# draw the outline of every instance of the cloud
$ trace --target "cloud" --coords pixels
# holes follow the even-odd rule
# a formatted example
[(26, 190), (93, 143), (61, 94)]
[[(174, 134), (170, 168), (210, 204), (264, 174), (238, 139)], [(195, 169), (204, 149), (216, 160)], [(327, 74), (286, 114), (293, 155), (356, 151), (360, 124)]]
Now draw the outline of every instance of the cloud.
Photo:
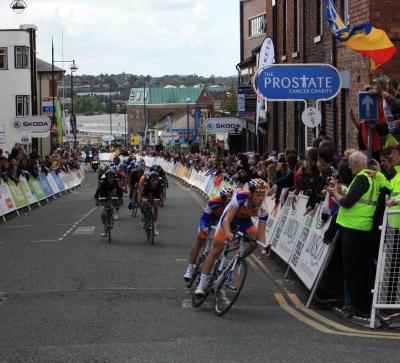
[[(60, 33), (62, 27), (64, 34), (64, 48), (67, 55), (76, 59), (80, 65), (80, 73), (115, 73), (119, 70), (133, 73), (160, 74), (169, 72), (178, 73), (183, 69), (193, 69), (188, 73), (207, 74), (214, 73), (233, 74), (239, 51), (238, 16), (238, 4), (229, 0), (122, 0), (118, 1), (100, 0), (93, 1), (71, 0), (30, 0), (26, 11), (20, 16), (16, 16), (5, 6), (0, 6), (0, 12), (5, 15), (5, 22), (9, 28), (13, 22), (33, 23), (39, 26), (38, 45), (40, 56), (48, 59), (51, 45), (51, 34), (55, 36), (55, 46), (59, 55), (61, 51)], [(225, 49), (226, 54), (221, 58), (216, 59), (216, 55), (221, 56), (221, 49)], [(185, 59), (190, 59), (191, 64), (186, 64)]]

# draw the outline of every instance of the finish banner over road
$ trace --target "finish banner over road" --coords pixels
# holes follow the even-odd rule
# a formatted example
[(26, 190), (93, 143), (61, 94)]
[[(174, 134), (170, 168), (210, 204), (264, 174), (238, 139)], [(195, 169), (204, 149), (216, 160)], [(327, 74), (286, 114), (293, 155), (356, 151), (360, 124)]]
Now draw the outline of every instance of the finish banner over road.
[(272, 65), (264, 67), (257, 72), (255, 79), (255, 86), (258, 96), (269, 101), (287, 101), (316, 100), (325, 101), (335, 98), (340, 91), (341, 87), (341, 79), (340, 74), (337, 69), (327, 64), (298, 64), (294, 65)]

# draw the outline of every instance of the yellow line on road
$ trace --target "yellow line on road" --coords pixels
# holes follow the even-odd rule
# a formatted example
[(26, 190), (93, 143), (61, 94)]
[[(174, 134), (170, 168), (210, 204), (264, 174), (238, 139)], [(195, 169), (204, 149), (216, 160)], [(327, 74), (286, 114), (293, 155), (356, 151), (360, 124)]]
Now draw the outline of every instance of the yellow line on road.
[(338, 323), (306, 307), (299, 299), (296, 294), (290, 293), (289, 292), (288, 297), (292, 301), (296, 308), (318, 320), (340, 331), (352, 333), (360, 333), (370, 335), (379, 335), (391, 337), (396, 337), (400, 339), (400, 334), (396, 333), (380, 332), (376, 332), (354, 329)]

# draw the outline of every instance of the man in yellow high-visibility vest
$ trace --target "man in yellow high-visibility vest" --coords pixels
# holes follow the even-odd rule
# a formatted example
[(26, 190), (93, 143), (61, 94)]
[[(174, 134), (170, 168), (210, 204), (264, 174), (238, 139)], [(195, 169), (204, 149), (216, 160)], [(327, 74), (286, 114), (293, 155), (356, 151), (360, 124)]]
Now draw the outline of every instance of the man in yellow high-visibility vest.
[(375, 179), (368, 174), (368, 161), (366, 156), (360, 152), (353, 152), (349, 158), (349, 166), (352, 172), (355, 177), (349, 186), (346, 195), (342, 195), (340, 186), (335, 182), (331, 182), (328, 191), (340, 206), (336, 221), (340, 228), (340, 237), (342, 248), (344, 281), (351, 298), (352, 305), (355, 313), (363, 314), (367, 314), (370, 308), (372, 299), (369, 275), (370, 267), (371, 269), (369, 255), (371, 240), (371, 232), (373, 225), (373, 219), (375, 212), (381, 186)]

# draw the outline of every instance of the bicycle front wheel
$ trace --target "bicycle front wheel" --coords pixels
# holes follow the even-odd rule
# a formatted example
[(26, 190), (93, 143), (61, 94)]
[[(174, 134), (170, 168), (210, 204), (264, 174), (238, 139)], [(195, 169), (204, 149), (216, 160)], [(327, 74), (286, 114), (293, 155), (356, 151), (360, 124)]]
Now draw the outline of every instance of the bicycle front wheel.
[(217, 316), (221, 316), (228, 312), (233, 305), (237, 299), (244, 285), (247, 274), (248, 268), (247, 262), (243, 259), (233, 259), (223, 276), (221, 276), (221, 280), (218, 285), (215, 289), (215, 313)]
[(111, 243), (111, 228), (108, 228), (108, 243)]

